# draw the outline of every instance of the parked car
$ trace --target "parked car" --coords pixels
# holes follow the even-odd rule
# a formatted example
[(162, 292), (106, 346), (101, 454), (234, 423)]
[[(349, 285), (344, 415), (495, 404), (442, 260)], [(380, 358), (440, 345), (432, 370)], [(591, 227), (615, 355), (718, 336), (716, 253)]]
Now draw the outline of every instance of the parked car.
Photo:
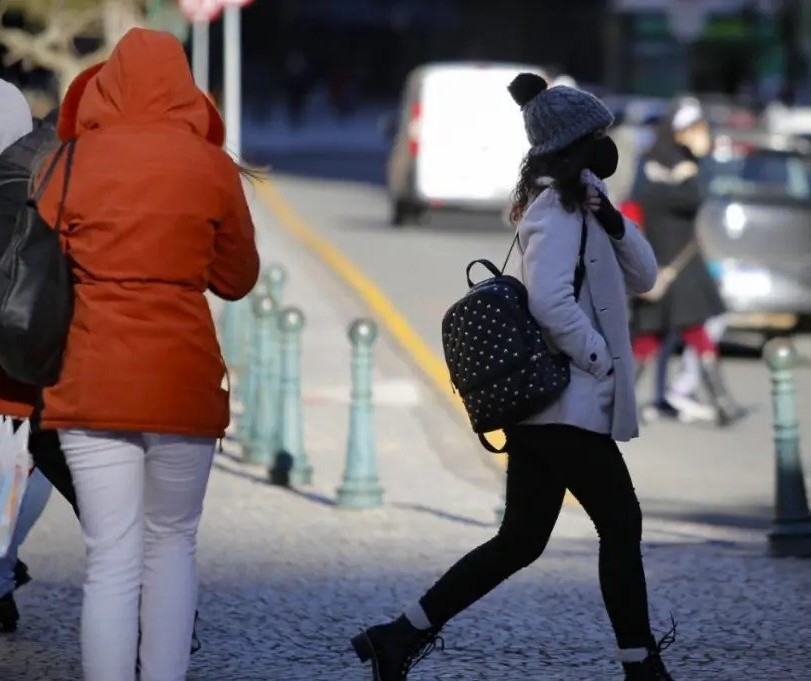
[(730, 326), (739, 329), (755, 329), (769, 332), (789, 330), (811, 317), (811, 145), (805, 140), (775, 134), (735, 131), (716, 135), (714, 153), (703, 169), (707, 198), (697, 217), (697, 231), (704, 254), (717, 278), (722, 295), (730, 311)]
[[(727, 339), (735, 345), (758, 346), (771, 334), (793, 330), (798, 324), (807, 325), (811, 319), (811, 143), (800, 138), (757, 131), (716, 131), (714, 152), (711, 157), (703, 161), (702, 176), (707, 196), (697, 216), (697, 233), (702, 251), (730, 312)], [(631, 196), (618, 204), (622, 213), (645, 228), (645, 216), (630, 191)], [(638, 163), (635, 183), (643, 165)]]
[(393, 131), (394, 141), (387, 168), (387, 182), (391, 205), (391, 223), (398, 226), (418, 221), (421, 214), (430, 208), (471, 209), (498, 212), (503, 210), (516, 183), (520, 163), (528, 148), (521, 112), (508, 93), (507, 86), (518, 73), (526, 71), (545, 75), (544, 71), (536, 66), (494, 63), (448, 63), (423, 65), (410, 74), (404, 87), (398, 123)]

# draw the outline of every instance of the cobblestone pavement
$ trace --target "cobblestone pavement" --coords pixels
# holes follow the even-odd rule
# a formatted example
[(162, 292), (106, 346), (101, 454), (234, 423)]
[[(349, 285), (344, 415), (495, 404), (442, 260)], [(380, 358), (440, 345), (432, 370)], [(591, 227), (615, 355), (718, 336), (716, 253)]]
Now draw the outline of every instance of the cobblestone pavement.
[[(263, 233), (263, 251), (288, 263), (292, 278), (287, 299), (305, 308), (309, 318), (304, 353), (307, 448), (316, 473), (315, 485), (294, 492), (266, 485), (263, 469), (240, 464), (233, 443), (217, 458), (200, 537), (202, 651), (193, 658), (190, 681), (368, 681), (372, 674), (348, 652), (348, 639), (362, 627), (395, 615), (464, 552), (492, 536), (501, 483), (493, 468), (482, 464), (472, 440), (466, 468), (446, 457), (444, 443), (453, 438), (471, 437), (430, 396), (408, 364), (382, 338), (377, 351), (376, 383), (379, 387), (376, 420), (380, 478), (387, 492), (384, 509), (357, 512), (335, 508), (333, 501), (341, 476), (346, 441), (348, 360), (345, 326), (359, 312), (350, 296), (294, 246), (270, 231)], [(652, 519), (645, 526), (645, 551), (655, 628), (664, 634), (672, 612), (680, 623), (678, 641), (665, 655), (678, 681), (712, 680), (805, 681), (811, 674), (811, 562), (767, 557), (762, 532)], [(437, 651), (413, 672), (411, 679), (569, 681), (622, 679), (597, 584), (596, 539), (580, 509), (566, 508), (546, 555), (447, 626), (445, 652)], [(36, 580), (17, 594), (23, 617), (18, 634), (0, 637), (0, 681), (75, 681), (81, 678), (78, 644), (82, 551), (78, 528), (65, 503), (55, 497), (21, 553)]]

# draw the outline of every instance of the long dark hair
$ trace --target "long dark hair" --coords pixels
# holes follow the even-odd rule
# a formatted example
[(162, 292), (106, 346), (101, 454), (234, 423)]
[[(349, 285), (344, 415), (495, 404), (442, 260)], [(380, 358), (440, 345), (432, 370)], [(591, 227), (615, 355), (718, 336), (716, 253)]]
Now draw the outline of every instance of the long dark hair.
[(240, 175), (244, 178), (253, 183), (260, 182), (268, 178), (270, 167), (268, 166), (256, 166), (243, 163), (238, 163), (237, 165)]
[[(562, 150), (546, 155), (535, 155), (529, 154), (524, 158), (520, 168), (517, 186), (513, 192), (510, 219), (515, 225), (522, 219), (528, 207), (547, 186), (551, 186), (559, 193), (561, 202), (565, 210), (573, 212), (586, 201), (586, 187), (582, 181), (582, 172), (587, 166), (590, 153), (596, 138), (592, 133), (577, 140)], [(544, 178), (548, 178), (552, 182), (544, 183)]]

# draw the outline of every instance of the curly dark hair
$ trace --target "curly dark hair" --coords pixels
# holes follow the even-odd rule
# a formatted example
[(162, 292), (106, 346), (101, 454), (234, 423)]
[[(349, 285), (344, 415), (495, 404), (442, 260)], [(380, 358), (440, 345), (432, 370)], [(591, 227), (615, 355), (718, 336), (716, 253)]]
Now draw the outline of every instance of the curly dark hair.
[[(581, 173), (587, 166), (590, 153), (596, 139), (595, 135), (591, 134), (577, 140), (561, 151), (542, 156), (529, 154), (522, 161), (517, 186), (513, 192), (510, 219), (515, 225), (522, 219), (528, 207), (547, 186), (551, 186), (559, 193), (562, 205), (569, 212), (574, 212), (586, 199), (586, 186), (582, 183)], [(552, 182), (543, 182), (546, 177)]]

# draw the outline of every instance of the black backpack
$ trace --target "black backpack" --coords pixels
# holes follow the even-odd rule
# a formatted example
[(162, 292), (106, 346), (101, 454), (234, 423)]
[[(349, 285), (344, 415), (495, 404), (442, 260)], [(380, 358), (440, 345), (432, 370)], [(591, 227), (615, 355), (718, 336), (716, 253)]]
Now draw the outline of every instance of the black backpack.
[(12, 144), (0, 154), (0, 256), (5, 252), (9, 244), (20, 213), (24, 209), (29, 197), (29, 189), (32, 173), (37, 164), (38, 159), (51, 147), (56, 147), (57, 138), (55, 128), (48, 123), (35, 119), (33, 130)]
[[(39, 186), (18, 216), (9, 245), (0, 258), (0, 366), (12, 378), (20, 382), (45, 387), (57, 382), (61, 370), (62, 358), (73, 309), (72, 277), (70, 264), (60, 245), (59, 233), (70, 176), (75, 142), (69, 142), (62, 145), (56, 153)], [(61, 196), (56, 223), (52, 229), (39, 214), (37, 204), (67, 148), (67, 157)]]
[[(452, 383), (463, 399), (472, 427), (485, 448), (494, 453), (502, 453), (505, 449), (495, 449), (483, 435), (518, 424), (551, 404), (560, 396), (570, 382), (570, 361), (568, 357), (550, 350), (544, 338), (540, 327), (529, 311), (527, 290), (521, 280), (503, 273), (518, 239), (517, 233), (501, 271), (489, 260), (475, 260), (467, 266), (468, 293), (448, 309), (442, 323), (443, 348)], [(584, 257), (588, 233), (585, 213), (583, 217), (578, 261), (575, 267), (574, 283), (575, 299), (579, 299), (585, 274)], [(469, 274), (476, 264), (484, 265), (494, 276), (474, 285)]]

